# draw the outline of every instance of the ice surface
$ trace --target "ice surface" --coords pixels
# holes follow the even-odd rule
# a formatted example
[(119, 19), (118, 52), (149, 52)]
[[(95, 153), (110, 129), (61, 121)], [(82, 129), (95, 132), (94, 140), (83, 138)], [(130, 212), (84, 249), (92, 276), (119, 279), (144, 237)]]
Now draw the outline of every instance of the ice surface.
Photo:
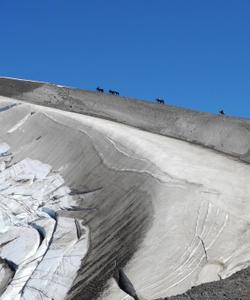
[(0, 143), (0, 157), (3, 156), (7, 155), (9, 153), (10, 149), (9, 145), (6, 143)]
[(9, 128), (8, 133), (12, 133), (21, 127), (28, 119), (31, 115), (30, 113), (28, 114), (21, 120), (10, 129)]
[[(82, 188), (82, 193), (104, 188), (100, 183), (106, 183), (108, 187), (102, 203), (94, 203), (99, 210), (94, 218), (105, 217), (98, 224), (95, 234), (100, 233), (94, 254), (96, 255), (86, 269), (81, 272), (79, 294), (88, 280), (95, 282), (110, 266), (109, 262), (103, 265), (101, 259), (106, 256), (111, 260), (118, 250), (131, 246), (118, 235), (124, 232), (133, 239), (135, 227), (129, 232), (125, 231), (136, 218), (144, 217), (142, 208), (137, 204), (138, 198), (134, 190), (139, 184), (137, 180), (142, 176), (143, 202), (150, 195), (152, 218), (150, 225), (143, 233), (143, 240), (127, 263), (125, 270), (140, 295), (150, 299), (158, 298), (183, 292), (195, 285), (220, 278), (225, 278), (249, 265), (250, 215), (249, 188), (250, 172), (249, 165), (225, 155), (185, 142), (151, 133), (110, 121), (20, 102), (23, 110), (21, 117), (10, 122), (9, 128), (26, 129), (22, 136), (25, 141), (23, 147), (28, 147), (21, 153), (26, 157), (11, 164), (9, 160), (12, 155), (10, 147), (3, 141), (0, 174), (0, 214), (2, 253), (9, 256), (18, 266), (14, 279), (3, 295), (4, 299), (17, 299), (23, 295), (30, 299), (63, 299), (66, 292), (70, 287), (82, 260), (88, 249), (88, 230), (77, 217), (69, 217), (55, 213), (61, 210), (65, 211), (77, 206), (61, 174), (67, 175), (73, 183), (80, 178), (78, 183)], [(36, 111), (39, 116), (35, 123), (46, 137), (48, 123), (52, 134), (49, 141), (43, 144), (40, 139), (36, 146), (37, 128), (31, 127), (33, 117), (29, 118), (20, 125), (20, 121), (31, 111)], [(108, 290), (100, 298), (106, 300), (129, 299), (111, 279)], [(48, 149), (49, 160), (57, 165), (59, 172), (53, 172), (52, 164), (36, 159), (37, 152), (41, 155)], [(15, 130), (6, 136), (18, 148), (16, 140), (21, 130)], [(127, 177), (132, 174), (135, 176), (129, 191), (125, 191)], [(60, 147), (65, 147), (58, 157), (54, 150), (61, 140)], [(114, 205), (123, 190), (122, 201), (118, 204), (123, 208), (117, 209)], [(65, 131), (76, 139), (73, 156), (73, 139), (63, 137)], [(122, 206), (127, 200), (128, 194), (132, 195), (131, 207)], [(112, 236), (120, 243), (116, 249), (112, 249)], [(107, 192), (111, 186), (116, 188), (117, 196)], [(62, 166), (59, 162), (66, 156), (72, 157)], [(90, 272), (91, 279), (82, 279), (84, 272)], [(13, 253), (11, 244), (15, 248), (20, 248), (22, 253)], [(113, 174), (109, 181), (99, 177)], [(90, 152), (95, 154), (93, 161), (89, 161)], [(88, 169), (85, 174), (78, 165)], [(122, 219), (125, 224), (115, 227)], [(61, 132), (61, 136), (57, 136), (55, 128)], [(91, 146), (87, 151), (86, 139)], [(27, 240), (27, 235), (32, 236), (32, 241)], [(95, 200), (95, 193), (89, 198)], [(93, 250), (90, 246), (89, 258)], [(106, 231), (102, 228), (107, 224)], [(126, 220), (121, 218), (126, 214)], [(114, 201), (111, 206), (110, 198)], [(84, 138), (85, 144), (80, 142)], [(85, 179), (89, 182), (85, 186)]]
[[(3, 293), (1, 299), (15, 300), (22, 299), (63, 299), (70, 288), (88, 248), (88, 229), (81, 225), (82, 220), (68, 217), (57, 217), (55, 212), (62, 209), (69, 209), (77, 204), (69, 194), (71, 189), (64, 185), (64, 181), (60, 174), (53, 172), (51, 166), (30, 158), (26, 158), (6, 169), (3, 164), (0, 177), (0, 258), (9, 260), (16, 268), (14, 277)], [(0, 143), (0, 152), (5, 155), (11, 150), (7, 143)], [(6, 270), (1, 266), (0, 277), (3, 281), (9, 278)], [(56, 220), (53, 218), (51, 212), (56, 216)], [(55, 204), (55, 196), (59, 196)], [(82, 233), (79, 237), (79, 227)]]

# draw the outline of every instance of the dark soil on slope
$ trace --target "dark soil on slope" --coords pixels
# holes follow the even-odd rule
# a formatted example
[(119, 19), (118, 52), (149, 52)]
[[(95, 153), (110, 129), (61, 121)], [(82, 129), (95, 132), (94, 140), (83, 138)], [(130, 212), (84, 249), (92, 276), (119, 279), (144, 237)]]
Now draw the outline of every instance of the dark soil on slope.
[(218, 300), (250, 300), (250, 267), (234, 274), (230, 277), (226, 279), (214, 282), (204, 284), (194, 287), (185, 293), (184, 294), (170, 297), (157, 299), (158, 300)]

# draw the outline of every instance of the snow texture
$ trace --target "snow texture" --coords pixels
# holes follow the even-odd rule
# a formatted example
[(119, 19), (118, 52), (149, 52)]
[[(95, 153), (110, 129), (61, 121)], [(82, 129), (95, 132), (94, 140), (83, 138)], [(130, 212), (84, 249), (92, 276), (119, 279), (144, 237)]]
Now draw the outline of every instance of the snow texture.
[(50, 166), (39, 161), (27, 158), (5, 169), (11, 155), (9, 146), (2, 142), (0, 146), (0, 154), (2, 166), (0, 174), (0, 258), (10, 262), (15, 269), (15, 273), (10, 285), (8, 280), (9, 275), (2, 266), (0, 270), (1, 285), (5, 279), (5, 286), (0, 288), (4, 291), (0, 299), (6, 300), (31, 299), (63, 299), (70, 288), (83, 259), (88, 249), (88, 229), (81, 224), (82, 220), (68, 217), (58, 216), (56, 212), (62, 210), (69, 209), (76, 204), (70, 194), (70, 189), (64, 185), (64, 181), (61, 175), (53, 171)]
[[(250, 215), (249, 188), (250, 172), (249, 165), (220, 153), (185, 142), (151, 133), (110, 121), (55, 109), (3, 98), (3, 102), (20, 103), (26, 115), (31, 111), (36, 111), (42, 124), (52, 123), (56, 127), (69, 128), (77, 136), (87, 136), (92, 143), (92, 151), (98, 153), (99, 160), (115, 174), (138, 174), (154, 180), (154, 184), (144, 185), (145, 194), (152, 196), (152, 223), (144, 234), (142, 242), (125, 267), (125, 271), (139, 294), (151, 299), (177, 294), (186, 291), (193, 286), (210, 281), (228, 277), (232, 274), (249, 266)], [(10, 147), (4, 142), (0, 146), (1, 171), (0, 176), (0, 203), (1, 247), (0, 256), (18, 266), (12, 281), (3, 294), (2, 299), (53, 299), (63, 299), (70, 288), (80, 264), (88, 249), (88, 229), (76, 218), (69, 218), (55, 213), (61, 210), (66, 210), (77, 205), (61, 175), (53, 171), (50, 165), (28, 157), (12, 165), (12, 156)], [(96, 216), (108, 215), (102, 225), (109, 224), (109, 236), (103, 236), (96, 261), (116, 249), (109, 248), (112, 244), (113, 226), (122, 220), (123, 211), (115, 211), (111, 214), (113, 206)], [(129, 299), (111, 279), (108, 288), (100, 299), (108, 300)], [(27, 128), (31, 118), (24, 120), (22, 115), (21, 119), (16, 119), (9, 125), (14, 130), (8, 135), (17, 134), (17, 130)], [(123, 156), (120, 166), (113, 154)], [(89, 153), (82, 149), (83, 157), (87, 162)], [(133, 217), (141, 216), (143, 210), (138, 210)], [(107, 203), (115, 196), (107, 194)], [(72, 173), (80, 174), (80, 170), (72, 169)], [(95, 141), (102, 136), (102, 144)], [(121, 248), (126, 246), (120, 238)], [(114, 174), (113, 181), (119, 187)], [(132, 237), (134, 232), (128, 232)], [(12, 249), (22, 249), (17, 252)], [(98, 275), (92, 273), (93, 278)], [(122, 227), (127, 227), (125, 222)]]

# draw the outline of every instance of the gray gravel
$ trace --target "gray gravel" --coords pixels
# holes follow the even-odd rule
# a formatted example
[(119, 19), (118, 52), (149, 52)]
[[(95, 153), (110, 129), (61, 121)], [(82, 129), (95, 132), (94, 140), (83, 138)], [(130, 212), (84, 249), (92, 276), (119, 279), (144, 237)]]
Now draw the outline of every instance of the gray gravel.
[(246, 269), (236, 273), (230, 277), (224, 280), (209, 283), (200, 285), (201, 286), (194, 287), (185, 293), (184, 294), (171, 297), (163, 298), (156, 300), (250, 300), (250, 268)]

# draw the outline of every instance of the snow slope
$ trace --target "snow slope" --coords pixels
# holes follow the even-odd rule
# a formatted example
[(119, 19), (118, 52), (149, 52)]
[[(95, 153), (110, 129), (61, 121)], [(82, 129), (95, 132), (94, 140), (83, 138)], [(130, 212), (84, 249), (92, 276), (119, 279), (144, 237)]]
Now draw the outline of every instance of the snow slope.
[[(196, 145), (99, 118), (27, 103), (9, 98), (0, 97), (0, 148), (2, 167), (0, 186), (1, 212), (2, 243), (10, 242), (0, 252), (0, 257), (13, 261), (18, 267), (12, 280), (16, 287), (9, 284), (0, 299), (34, 299), (96, 299), (129, 299), (111, 279), (115, 261), (122, 266), (142, 297), (152, 299), (182, 293), (194, 285), (227, 277), (249, 265), (250, 257), (249, 250), (250, 236), (249, 223), (250, 209), (249, 192), (250, 166), (230, 156)], [(41, 227), (46, 233), (42, 240), (38, 233)], [(21, 253), (12, 252), (15, 248), (22, 249)], [(19, 205), (13, 204), (17, 199)]]

